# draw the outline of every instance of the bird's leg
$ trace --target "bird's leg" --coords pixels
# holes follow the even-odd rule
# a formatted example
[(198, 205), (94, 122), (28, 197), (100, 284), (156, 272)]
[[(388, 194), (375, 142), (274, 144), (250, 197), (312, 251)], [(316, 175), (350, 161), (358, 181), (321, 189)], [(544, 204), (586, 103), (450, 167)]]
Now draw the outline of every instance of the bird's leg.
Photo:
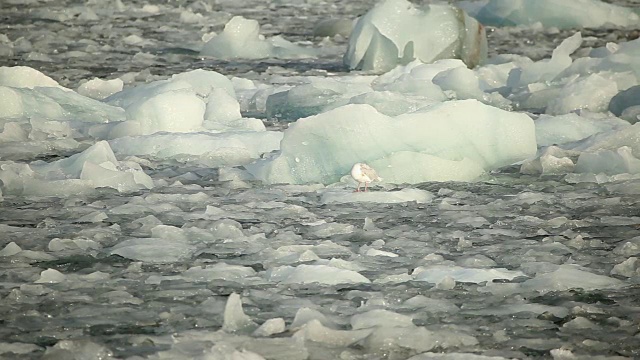
[(358, 186), (356, 190), (353, 192), (360, 192), (361, 183), (359, 182), (358, 181)]
[(369, 183), (365, 182), (365, 187), (364, 191), (367, 192), (368, 190), (368, 184)]

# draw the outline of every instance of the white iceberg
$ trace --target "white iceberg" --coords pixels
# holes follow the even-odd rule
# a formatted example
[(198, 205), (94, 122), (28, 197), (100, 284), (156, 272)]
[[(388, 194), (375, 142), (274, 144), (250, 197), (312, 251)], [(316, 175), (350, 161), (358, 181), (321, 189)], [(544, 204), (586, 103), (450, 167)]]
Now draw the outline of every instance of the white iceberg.
[(384, 72), (390, 70), (398, 64), (406, 64), (415, 59), (426, 63), (445, 58), (460, 58), (471, 68), (485, 61), (487, 54), (487, 42), (484, 28), (474, 19), (470, 17), (461, 9), (449, 5), (439, 4), (431, 4), (418, 8), (405, 0), (384, 0), (375, 5), (368, 13), (359, 18), (351, 34), (348, 48), (344, 58), (345, 63), (350, 69), (371, 70), (377, 72)]
[(335, 182), (348, 173), (355, 162), (366, 162), (373, 166), (381, 177), (387, 181), (397, 183), (412, 183), (435, 180), (473, 180), (486, 171), (517, 162), (533, 156), (536, 151), (534, 123), (527, 115), (507, 112), (481, 103), (475, 100), (463, 100), (442, 103), (393, 118), (378, 113), (373, 107), (366, 105), (347, 105), (322, 114), (298, 120), (285, 131), (280, 154), (266, 160), (261, 160), (246, 167), (258, 179), (268, 183), (291, 183), (295, 184), (319, 182), (326, 184)]

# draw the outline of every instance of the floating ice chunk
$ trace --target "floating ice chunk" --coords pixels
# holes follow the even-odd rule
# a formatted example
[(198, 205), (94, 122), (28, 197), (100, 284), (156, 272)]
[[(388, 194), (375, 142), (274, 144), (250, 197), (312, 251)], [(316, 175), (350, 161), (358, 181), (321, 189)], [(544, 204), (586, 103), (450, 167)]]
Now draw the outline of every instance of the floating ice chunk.
[(323, 265), (299, 265), (295, 267), (287, 266), (278, 267), (268, 270), (267, 274), (269, 281), (272, 281), (285, 284), (308, 284), (317, 283), (325, 285), (333, 285), (349, 283), (355, 284), (362, 283), (370, 283), (370, 280), (355, 271), (336, 268), (331, 266)]
[(446, 349), (452, 347), (472, 346), (479, 343), (475, 337), (461, 333), (444, 330), (436, 332), (429, 331), (423, 327), (408, 326), (406, 327), (380, 327), (375, 329), (372, 334), (364, 340), (364, 346), (367, 351), (395, 358), (396, 355), (405, 354), (410, 350), (417, 353), (429, 351), (437, 346), (441, 349)]
[(393, 257), (397, 257), (400, 255), (391, 252), (375, 249), (373, 249), (369, 248), (364, 254), (364, 255), (369, 256), (374, 256)]
[(96, 223), (101, 222), (107, 219), (108, 219), (108, 215), (106, 215), (106, 213), (100, 211), (96, 211), (85, 215), (74, 221), (77, 223)]
[(385, 191), (376, 191), (372, 190), (367, 192), (355, 193), (351, 190), (329, 190), (322, 192), (321, 203), (325, 204), (334, 203), (356, 203), (360, 202), (373, 203), (398, 203), (407, 202), (430, 203), (434, 197), (430, 192), (424, 190), (407, 188), (402, 190), (389, 192)]
[(347, 234), (354, 232), (355, 228), (352, 224), (331, 223), (324, 223), (316, 226), (312, 226), (308, 234), (321, 238), (328, 238), (334, 235), (338, 235)]
[(546, 114), (565, 114), (578, 109), (586, 109), (595, 112), (607, 111), (606, 110), (611, 100), (618, 92), (617, 84), (613, 81), (606, 79), (598, 74), (594, 74), (569, 83), (562, 88), (559, 96), (551, 100), (546, 109)]
[(484, 61), (487, 55), (487, 42), (484, 28), (474, 19), (468, 16), (463, 10), (449, 5), (437, 4), (426, 5), (421, 8), (416, 8), (410, 2), (403, 0), (386, 0), (381, 2), (358, 20), (351, 35), (344, 61), (349, 68), (382, 72), (390, 70), (398, 64), (406, 64), (415, 59), (426, 63), (445, 58), (461, 58), (469, 67), (473, 67)]
[(93, 240), (89, 239), (66, 239), (54, 238), (49, 242), (48, 247), (49, 250), (54, 252), (68, 250), (84, 250), (82, 251), (91, 250), (97, 250), (101, 249), (101, 245)]
[(307, 307), (303, 307), (298, 309), (291, 324), (291, 329), (296, 329), (310, 322), (315, 321), (319, 322), (323, 326), (331, 328), (336, 327), (336, 324), (327, 318), (325, 315), (318, 311)]
[(541, 174), (545, 175), (569, 173), (573, 171), (575, 167), (573, 160), (569, 157), (576, 155), (577, 152), (564, 150), (555, 146), (550, 146), (542, 151), (539, 157), (524, 162), (521, 167), (520, 172), (524, 174)]
[(631, 256), (640, 255), (640, 236), (631, 239), (617, 246), (613, 251), (616, 255)]
[(246, 278), (255, 276), (256, 272), (252, 268), (238, 265), (231, 265), (224, 263), (216, 263), (216, 264), (203, 267), (192, 267), (182, 273), (185, 278), (192, 281), (201, 282), (206, 282), (218, 280), (241, 282)]
[(539, 22), (546, 27), (555, 27), (563, 29), (570, 28), (599, 27), (607, 25), (626, 26), (632, 26), (640, 24), (640, 17), (630, 9), (596, 0), (575, 0), (570, 2), (563, 0), (489, 0), (487, 4), (479, 10), (476, 17), (482, 23), (488, 25), (506, 26), (521, 25), (532, 25)]
[(478, 268), (491, 268), (497, 266), (496, 262), (486, 256), (481, 254), (475, 255), (461, 258), (456, 261), (456, 264), (463, 267)]
[(257, 326), (244, 312), (242, 306), (242, 301), (240, 295), (233, 293), (229, 295), (224, 312), (224, 317), (223, 330), (229, 332), (234, 332), (250, 330), (254, 330)]
[(610, 273), (612, 275), (619, 275), (627, 277), (632, 277), (636, 275), (640, 275), (640, 264), (637, 257), (631, 257), (621, 263), (614, 266)]
[(345, 330), (336, 330), (326, 327), (319, 321), (314, 319), (305, 324), (302, 328), (292, 336), (296, 339), (302, 339), (328, 345), (335, 347), (347, 347), (363, 339), (371, 333), (370, 329), (349, 331)]
[(574, 288), (580, 288), (587, 290), (614, 288), (621, 286), (623, 282), (619, 280), (605, 276), (591, 273), (581, 269), (580, 267), (568, 265), (561, 265), (557, 270), (539, 275), (532, 279), (527, 280), (520, 285), (523, 290), (531, 290), (543, 293), (551, 291), (562, 291)]
[(413, 275), (414, 279), (418, 281), (425, 281), (436, 284), (449, 277), (458, 282), (478, 283), (487, 282), (497, 279), (502, 279), (511, 280), (520, 276), (526, 276), (520, 271), (514, 271), (501, 268), (480, 269), (476, 268), (466, 268), (458, 266), (452, 266), (434, 265), (426, 267), (419, 267), (414, 270)]
[[(442, 160), (440, 171), (448, 170), (449, 178), (459, 179), (454, 170), (461, 169), (458, 161), (467, 158), (476, 165), (475, 169), (489, 170), (514, 163), (532, 156), (536, 150), (534, 124), (532, 120), (524, 114), (512, 113), (488, 106), (474, 100), (448, 102), (427, 107), (419, 111), (390, 118), (379, 113), (369, 105), (347, 105), (322, 114), (298, 120), (286, 130), (281, 145), (281, 153), (272, 158), (246, 166), (255, 177), (267, 183), (333, 183), (349, 172), (354, 163), (365, 161), (375, 167), (382, 179), (395, 178), (395, 182), (419, 182), (414, 173), (415, 163), (393, 163), (393, 153), (406, 152), (436, 156)], [(450, 161), (450, 167), (446, 168), (445, 161)], [(412, 155), (403, 159), (414, 159)], [(445, 176), (439, 180), (448, 180)]]
[(97, 78), (95, 78), (80, 85), (77, 90), (78, 94), (92, 98), (98, 100), (102, 100), (114, 94), (123, 90), (124, 84), (122, 80), (118, 78), (109, 80), (105, 80)]
[(12, 241), (3, 248), (0, 252), (0, 256), (4, 257), (8, 257), (13, 256), (21, 252), (22, 252), (22, 248), (14, 242)]
[(374, 327), (399, 327), (414, 326), (412, 319), (410, 316), (399, 314), (391, 311), (380, 309), (376, 309), (360, 314), (353, 315), (350, 321), (353, 330), (364, 329)]
[(252, 335), (258, 337), (267, 337), (276, 334), (283, 333), (286, 328), (284, 319), (280, 318), (274, 318), (266, 321), (255, 330)]
[(636, 174), (640, 174), (640, 159), (634, 157), (631, 147), (623, 146), (615, 151), (605, 150), (601, 150), (594, 152), (584, 152), (580, 154), (577, 162), (575, 171), (579, 173), (603, 173), (611, 175), (623, 173)]
[(169, 263), (189, 259), (196, 250), (195, 246), (190, 243), (187, 239), (184, 230), (170, 226), (158, 225), (152, 229), (151, 238), (134, 238), (123, 241), (117, 244), (111, 249), (110, 253), (116, 255), (135, 260), (153, 263)]
[(48, 269), (41, 272), (40, 277), (39, 279), (34, 282), (36, 283), (59, 283), (65, 281), (67, 277), (65, 275), (54, 269)]
[(267, 40), (259, 34), (260, 30), (259, 23), (255, 20), (246, 19), (241, 16), (235, 16), (226, 24), (223, 32), (215, 36), (205, 43), (201, 51), (201, 55), (210, 56), (223, 59), (232, 59), (237, 58), (256, 59), (273, 57), (278, 58), (302, 58), (315, 56), (316, 50), (301, 47), (290, 42), (279, 36), (276, 36)]
[(17, 88), (25, 88), (32, 89), (35, 87), (56, 87), (62, 89), (69, 90), (59, 85), (55, 80), (32, 68), (24, 66), (7, 67), (3, 66), (0, 69), (0, 86), (5, 86)]
[(261, 155), (278, 149), (284, 133), (275, 131), (263, 131), (257, 132), (219, 133), (221, 134), (204, 133), (156, 134), (144, 136), (123, 137), (109, 141), (112, 147), (119, 156), (151, 156), (159, 158), (173, 158), (199, 161), (212, 166), (228, 166), (243, 165), (259, 159)]

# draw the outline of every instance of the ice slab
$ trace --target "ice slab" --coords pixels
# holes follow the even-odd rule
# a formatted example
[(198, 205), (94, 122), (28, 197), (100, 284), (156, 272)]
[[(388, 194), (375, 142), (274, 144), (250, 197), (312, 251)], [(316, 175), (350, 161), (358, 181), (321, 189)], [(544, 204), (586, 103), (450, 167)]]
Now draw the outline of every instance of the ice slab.
[(102, 100), (114, 94), (123, 90), (124, 84), (122, 80), (118, 78), (109, 80), (105, 80), (98, 78), (93, 79), (85, 82), (80, 85), (77, 90), (78, 94), (98, 100)]
[(596, 0), (576, 0), (572, 1), (556, 0), (489, 0), (487, 4), (478, 11), (476, 18), (484, 24), (502, 26), (525, 25), (532, 25), (539, 22), (546, 27), (555, 27), (563, 29), (570, 28), (613, 26), (632, 26), (640, 24), (640, 17), (630, 9)]
[(565, 265), (561, 265), (559, 268), (551, 272), (536, 275), (535, 277), (524, 282), (520, 286), (522, 290), (531, 290), (543, 293), (554, 291), (562, 291), (577, 288), (581, 288), (585, 290), (589, 290), (615, 288), (622, 286), (624, 282), (614, 278), (596, 274), (583, 270), (579, 266)]
[(312, 57), (316, 55), (316, 50), (299, 46), (286, 40), (282, 36), (277, 36), (267, 39), (260, 35), (260, 26), (257, 20), (246, 19), (241, 16), (234, 16), (225, 26), (224, 31), (220, 34), (216, 35), (205, 43), (201, 51), (201, 55), (210, 56), (222, 59), (232, 59), (243, 58), (247, 59), (276, 58), (297, 58)]
[(351, 34), (349, 44), (344, 59), (345, 64), (351, 69), (370, 70), (377, 72), (385, 72), (400, 64), (406, 64), (415, 59), (426, 63), (445, 58), (460, 58), (471, 68), (485, 61), (487, 54), (487, 42), (484, 28), (474, 19), (470, 17), (461, 9), (449, 5), (439, 4), (431, 4), (418, 8), (406, 0), (384, 0), (375, 5), (368, 13), (359, 18)]
[[(268, 183), (333, 183), (349, 172), (354, 163), (365, 162), (370, 163), (384, 180), (391, 179), (398, 183), (411, 183), (434, 180), (460, 180), (459, 170), (468, 164), (471, 169), (465, 169), (466, 180), (473, 180), (470, 175), (477, 177), (481, 171), (487, 171), (523, 160), (534, 155), (536, 149), (534, 123), (527, 115), (508, 112), (483, 104), (475, 100), (463, 100), (447, 102), (427, 107), (418, 111), (393, 118), (381, 114), (369, 105), (347, 105), (322, 114), (298, 120), (285, 131), (280, 154), (266, 160), (260, 160), (246, 167), (256, 178)], [(421, 169), (417, 175), (416, 167), (434, 164), (435, 171), (429, 168)]]
[(419, 267), (414, 270), (413, 275), (414, 279), (418, 281), (425, 281), (437, 284), (448, 278), (452, 278), (454, 281), (461, 282), (475, 283), (490, 282), (496, 279), (502, 279), (511, 280), (517, 277), (526, 275), (519, 271), (514, 271), (501, 268), (491, 268), (487, 269), (477, 268), (466, 268), (458, 266), (453, 266), (436, 265), (425, 267)]
[(110, 145), (119, 156), (149, 156), (160, 159), (166, 159), (173, 158), (181, 160), (195, 160), (211, 166), (231, 166), (247, 164), (265, 154), (280, 148), (280, 142), (283, 136), (282, 132), (268, 131), (256, 132), (194, 133), (163, 133), (144, 136), (130, 136), (118, 138), (110, 141)]
[(434, 195), (428, 191), (417, 189), (407, 189), (409, 188), (396, 191), (379, 191), (373, 190), (366, 192), (362, 192), (354, 193), (353, 190), (329, 190), (322, 192), (321, 199), (321, 203), (325, 204), (334, 203), (357, 203), (361, 202), (370, 203), (400, 203), (405, 202), (430, 203), (434, 197)]
[(299, 265), (295, 267), (287, 266), (278, 267), (268, 270), (267, 275), (270, 281), (286, 284), (309, 284), (316, 283), (326, 285), (333, 285), (349, 283), (357, 284), (360, 283), (371, 283), (367, 278), (355, 271), (337, 268), (332, 266), (324, 265)]

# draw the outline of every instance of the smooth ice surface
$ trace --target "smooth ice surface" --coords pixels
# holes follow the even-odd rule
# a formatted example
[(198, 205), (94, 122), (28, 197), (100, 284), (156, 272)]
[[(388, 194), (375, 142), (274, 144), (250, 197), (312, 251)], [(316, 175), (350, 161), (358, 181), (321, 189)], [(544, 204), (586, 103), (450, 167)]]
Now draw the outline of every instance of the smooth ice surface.
[(635, 26), (640, 24), (640, 17), (631, 9), (597, 0), (575, 0), (571, 1), (557, 0), (489, 0), (477, 13), (476, 17), (482, 23), (488, 25), (508, 26), (519, 25), (530, 25), (540, 22), (545, 27), (570, 28), (610, 26)]
[(535, 134), (532, 120), (525, 115), (506, 112), (480, 103), (474, 100), (446, 102), (392, 118), (382, 115), (368, 105), (349, 105), (315, 116), (299, 120), (286, 130), (281, 145), (281, 153), (271, 159), (255, 163), (249, 169), (257, 178), (268, 183), (283, 183), (334, 182), (349, 171), (354, 163), (363, 161), (371, 164), (382, 178), (395, 183), (414, 183), (432, 180), (473, 180), (486, 171), (522, 160), (535, 154)]
[(352, 69), (369, 70), (377, 72), (385, 72), (392, 69), (397, 64), (405, 64), (415, 59), (426, 63), (445, 58), (460, 58), (471, 68), (485, 61), (487, 54), (487, 42), (484, 28), (474, 19), (470, 17), (461, 9), (443, 4), (431, 4), (418, 8), (404, 0), (384, 0), (375, 5), (368, 13), (358, 19), (350, 36), (349, 44), (344, 60), (346, 65)]

